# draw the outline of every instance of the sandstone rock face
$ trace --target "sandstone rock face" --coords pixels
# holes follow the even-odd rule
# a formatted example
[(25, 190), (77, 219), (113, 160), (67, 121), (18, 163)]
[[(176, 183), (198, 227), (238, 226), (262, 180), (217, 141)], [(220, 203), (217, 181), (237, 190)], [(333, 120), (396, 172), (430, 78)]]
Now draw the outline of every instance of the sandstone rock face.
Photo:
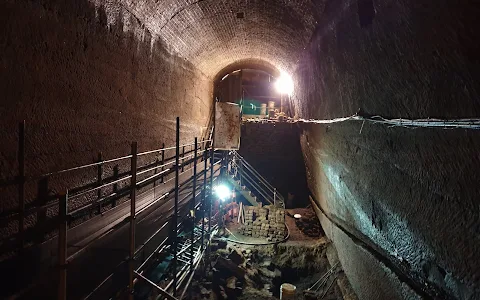
[[(480, 226), (478, 199), (480, 178), (479, 167), (480, 133), (476, 130), (412, 129), (357, 122), (347, 122), (339, 124), (303, 126), (301, 141), (306, 163), (309, 186), (319, 206), (342, 226), (376, 249), (392, 264), (405, 267), (405, 274), (421, 286), (434, 285), (440, 293), (455, 299), (480, 299), (480, 260), (475, 258), (480, 248), (478, 233)], [(480, 116), (479, 90), (479, 32), (464, 29), (478, 27), (472, 4), (465, 2), (441, 1), (434, 5), (425, 0), (388, 0), (366, 1), (329, 1), (323, 20), (299, 64), (294, 99), (298, 115), (303, 118), (327, 119), (352, 115), (360, 109), (363, 113), (394, 118), (425, 118), (432, 117), (449, 119), (476, 117)], [(419, 297), (381, 262), (373, 263), (377, 259), (348, 238), (341, 229), (319, 213), (323, 228), (336, 245), (346, 272), (361, 299), (402, 299)], [(374, 15), (369, 25), (360, 21), (363, 13), (362, 5), (373, 4)], [(359, 274), (371, 274), (368, 279)]]

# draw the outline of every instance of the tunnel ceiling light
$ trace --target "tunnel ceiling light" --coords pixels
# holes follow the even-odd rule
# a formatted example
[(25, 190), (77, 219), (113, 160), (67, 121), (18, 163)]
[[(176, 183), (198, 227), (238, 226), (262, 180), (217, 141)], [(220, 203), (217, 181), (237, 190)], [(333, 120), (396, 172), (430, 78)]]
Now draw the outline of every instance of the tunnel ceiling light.
[(224, 185), (218, 185), (214, 187), (214, 191), (217, 196), (221, 201), (225, 201), (226, 200), (230, 197), (232, 193), (228, 186)]
[(275, 89), (281, 94), (291, 95), (292, 94), (294, 90), (294, 86), (293, 81), (291, 76), (284, 72), (281, 72), (281, 74), (277, 79), (274, 85), (275, 85)]

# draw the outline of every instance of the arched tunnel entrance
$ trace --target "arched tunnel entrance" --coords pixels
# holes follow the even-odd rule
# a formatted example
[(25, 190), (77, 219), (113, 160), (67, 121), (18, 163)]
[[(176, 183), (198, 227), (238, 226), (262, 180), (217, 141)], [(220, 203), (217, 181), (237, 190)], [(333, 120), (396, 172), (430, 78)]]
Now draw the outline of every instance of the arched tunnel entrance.
[[(193, 140), (198, 139), (202, 153), (209, 153), (215, 101), (247, 103), (242, 135), (242, 147), (237, 153), (260, 169), (273, 170), (268, 179), (283, 178), (277, 185), (298, 181), (303, 192), (279, 191), (285, 198), (294, 193), (292, 206), (311, 205), (329, 241), (334, 243), (339, 261), (358, 299), (480, 299), (480, 260), (476, 259), (479, 248), (480, 208), (478, 201), (479, 164), (480, 64), (479, 53), (478, 8), (468, 1), (386, 0), (265, 0), (191, 0), (80, 0), (73, 3), (60, 0), (8, 0), (0, 2), (0, 137), (0, 261), (3, 270), (14, 270), (3, 296), (30, 296), (29, 289), (48, 270), (81, 268), (99, 276), (103, 266), (129, 256), (127, 239), (110, 240), (107, 234), (128, 217), (133, 150), (132, 142), (136, 142), (141, 186), (136, 191), (139, 195), (153, 188), (153, 194), (142, 203), (151, 208), (151, 200), (170, 191), (157, 189), (175, 183), (175, 169), (189, 170)], [(83, 248), (83, 241), (103, 238), (95, 249), (109, 254), (95, 258), (96, 264), (57, 263), (58, 223), (67, 223), (69, 234), (78, 240), (68, 245), (68, 256)], [(291, 75), (294, 88), (285, 106), (282, 98), (254, 88), (232, 89), (245, 82), (271, 82), (283, 74)], [(138, 227), (146, 239), (166, 217), (159, 213), (143, 220)], [(69, 191), (68, 217), (62, 218), (60, 201)], [(182, 156), (174, 169), (163, 165)], [(87, 223), (99, 236), (80, 230)], [(79, 280), (70, 284), (70, 289), (82, 290)], [(279, 101), (282, 116), (279, 120), (274, 110)], [(94, 276), (82, 278), (96, 286)], [(273, 101), (273, 116), (269, 116), (269, 101)], [(294, 152), (291, 166), (284, 161)], [(202, 161), (216, 161), (217, 157), (206, 157)], [(182, 146), (176, 154), (176, 142)]]
[(286, 117), (293, 118), (293, 111), (291, 103), (290, 94), (285, 92), (279, 84), (284, 84), (281, 79), (281, 72), (273, 66), (257, 61), (245, 61), (235, 63), (225, 68), (216, 76), (214, 94), (216, 101), (236, 103), (240, 106), (242, 119), (242, 129), (239, 153), (260, 172), (274, 186), (279, 188), (278, 192), (287, 199), (287, 208), (308, 206), (308, 187), (306, 181), (306, 174), (300, 144), (300, 130), (296, 124), (284, 122), (271, 122), (267, 124), (268, 120), (273, 120), (281, 114)]

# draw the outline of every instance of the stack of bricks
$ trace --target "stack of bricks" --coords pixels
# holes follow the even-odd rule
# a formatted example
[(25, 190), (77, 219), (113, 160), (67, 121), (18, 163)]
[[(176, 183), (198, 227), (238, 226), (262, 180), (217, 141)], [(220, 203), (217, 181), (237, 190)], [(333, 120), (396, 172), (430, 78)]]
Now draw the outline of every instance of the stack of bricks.
[(245, 224), (240, 227), (239, 231), (242, 235), (251, 236), (257, 238), (264, 238), (268, 241), (278, 242), (284, 239), (286, 233), (285, 220), (285, 212), (283, 208), (278, 208), (272, 205), (271, 206), (259, 207), (245, 206)]

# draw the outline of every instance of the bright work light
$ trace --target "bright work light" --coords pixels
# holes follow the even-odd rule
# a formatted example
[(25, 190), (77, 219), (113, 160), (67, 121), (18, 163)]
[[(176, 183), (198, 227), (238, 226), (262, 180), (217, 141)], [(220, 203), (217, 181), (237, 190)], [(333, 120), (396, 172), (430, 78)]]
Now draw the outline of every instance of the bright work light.
[(231, 190), (225, 185), (218, 185), (214, 187), (214, 191), (220, 200), (224, 201), (228, 199), (231, 195)]
[(291, 76), (284, 72), (281, 72), (281, 75), (280, 75), (275, 83), (275, 88), (279, 93), (284, 94), (290, 95), (293, 93), (294, 87), (293, 81), (291, 77)]

